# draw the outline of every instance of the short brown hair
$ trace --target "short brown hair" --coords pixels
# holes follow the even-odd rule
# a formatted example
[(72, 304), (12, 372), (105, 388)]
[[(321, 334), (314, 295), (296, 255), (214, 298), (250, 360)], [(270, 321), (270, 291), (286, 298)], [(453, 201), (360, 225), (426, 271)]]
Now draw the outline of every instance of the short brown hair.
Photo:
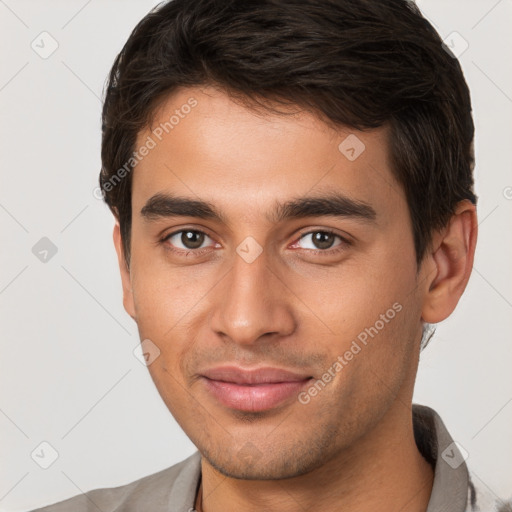
[[(474, 128), (469, 91), (459, 63), (413, 2), (402, 0), (172, 0), (156, 7), (138, 23), (114, 63), (106, 86), (102, 120), (102, 167), (99, 180), (105, 201), (119, 221), (127, 265), (130, 255), (132, 173), (128, 172), (137, 134), (148, 125), (157, 105), (180, 86), (217, 85), (239, 100), (272, 110), (263, 100), (300, 107), (315, 113), (328, 123), (363, 130), (389, 124), (393, 173), (404, 189), (412, 221), (417, 263), (421, 262), (434, 230), (446, 226), (459, 201), (466, 199), (476, 203), (473, 187), (474, 152), (473, 147)], [(121, 169), (125, 169), (122, 180), (113, 181)]]

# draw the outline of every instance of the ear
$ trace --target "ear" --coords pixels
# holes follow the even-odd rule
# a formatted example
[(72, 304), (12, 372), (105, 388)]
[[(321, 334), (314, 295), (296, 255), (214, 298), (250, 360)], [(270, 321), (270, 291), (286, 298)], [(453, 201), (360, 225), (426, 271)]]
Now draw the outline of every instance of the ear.
[(442, 231), (435, 234), (432, 241), (432, 252), (426, 256), (428, 272), (426, 292), (422, 309), (422, 319), (429, 323), (437, 323), (447, 318), (454, 310), (467, 285), (472, 270), (477, 237), (478, 224), (475, 205), (468, 200), (464, 200), (459, 203), (449, 223)]
[(134, 308), (133, 292), (131, 284), (131, 278), (130, 271), (126, 263), (125, 258), (119, 222), (117, 220), (113, 232), (113, 239), (118, 258), (118, 262), (121, 276), (123, 292), (123, 304), (126, 311), (134, 320), (136, 320), (135, 307)]

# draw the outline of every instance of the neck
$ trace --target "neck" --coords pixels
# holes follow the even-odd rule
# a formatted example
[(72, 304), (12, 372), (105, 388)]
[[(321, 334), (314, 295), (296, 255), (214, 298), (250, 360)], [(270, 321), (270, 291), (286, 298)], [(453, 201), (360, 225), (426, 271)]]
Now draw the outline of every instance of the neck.
[(202, 458), (202, 508), (199, 503), (195, 509), (204, 512), (232, 512), (242, 510), (249, 512), (264, 510), (271, 512), (299, 512), (310, 510), (360, 512), (378, 509), (382, 512), (405, 510), (409, 512), (426, 512), (433, 482), (433, 470), (419, 452), (414, 439), (411, 409), (398, 399), (378, 424), (369, 432), (348, 448), (340, 452), (320, 467), (306, 474), (282, 480), (241, 480), (225, 477)]

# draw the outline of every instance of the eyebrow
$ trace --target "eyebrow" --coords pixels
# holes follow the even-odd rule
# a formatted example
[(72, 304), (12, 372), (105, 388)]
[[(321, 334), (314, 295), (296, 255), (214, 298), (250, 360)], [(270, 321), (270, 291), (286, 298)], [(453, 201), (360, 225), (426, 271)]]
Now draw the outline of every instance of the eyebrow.
[[(344, 218), (351, 217), (371, 223), (375, 223), (377, 215), (375, 209), (366, 202), (350, 198), (340, 193), (331, 192), (320, 195), (298, 197), (283, 203), (276, 202), (270, 213), (265, 216), (269, 222), (276, 223), (291, 219), (299, 218), (323, 216), (340, 217)], [(223, 214), (219, 211), (210, 202), (164, 193), (157, 193), (148, 200), (140, 212), (144, 220), (151, 221), (171, 217), (193, 217), (211, 220), (226, 224), (227, 221)]]

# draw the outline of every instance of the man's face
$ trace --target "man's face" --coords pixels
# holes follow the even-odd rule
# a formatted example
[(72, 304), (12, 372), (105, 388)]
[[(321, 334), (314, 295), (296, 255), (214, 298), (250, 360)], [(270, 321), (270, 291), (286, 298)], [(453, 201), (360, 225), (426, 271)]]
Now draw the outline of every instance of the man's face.
[[(171, 96), (156, 114), (151, 128), (139, 134), (135, 149), (151, 147), (133, 173), (130, 275), (124, 273), (126, 309), (137, 322), (141, 340), (149, 340), (161, 350), (148, 369), (167, 407), (209, 463), (226, 475), (241, 478), (282, 478), (306, 473), (373, 435), (386, 418), (409, 415), (421, 333), (421, 305), (425, 287), (421, 268), (417, 275), (411, 221), (403, 191), (392, 175), (386, 128), (363, 132), (350, 129), (331, 129), (312, 114), (290, 115), (258, 115), (213, 88), (187, 88)], [(205, 208), (179, 209), (151, 199), (156, 195), (206, 202), (219, 216), (208, 216)], [(345, 199), (334, 204), (300, 201), (336, 195)], [(277, 207), (295, 200), (295, 208)]]

